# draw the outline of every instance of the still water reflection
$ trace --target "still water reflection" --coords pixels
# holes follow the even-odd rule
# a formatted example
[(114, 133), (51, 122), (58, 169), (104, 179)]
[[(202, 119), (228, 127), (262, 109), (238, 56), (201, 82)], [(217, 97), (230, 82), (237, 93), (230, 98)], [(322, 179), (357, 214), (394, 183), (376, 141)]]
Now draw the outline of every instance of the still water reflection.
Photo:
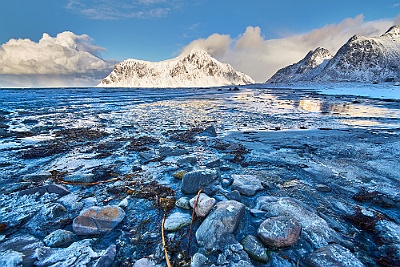
[(162, 90), (136, 89), (90, 89), (30, 89), (22, 90), (14, 89), (0, 90), (0, 109), (4, 114), (2, 124), (14, 131), (22, 130), (27, 131), (40, 127), (50, 130), (57, 128), (80, 127), (92, 127), (98, 125), (106, 126), (109, 131), (120, 131), (129, 127), (134, 128), (138, 131), (145, 131), (159, 133), (166, 129), (181, 129), (204, 123), (213, 123), (221, 131), (249, 128), (259, 130), (275, 130), (316, 128), (372, 127), (387, 128), (400, 127), (400, 102), (345, 96), (329, 96), (301, 90), (279, 89), (243, 89), (238, 92), (225, 90), (219, 91), (215, 89), (203, 90), (196, 89)]

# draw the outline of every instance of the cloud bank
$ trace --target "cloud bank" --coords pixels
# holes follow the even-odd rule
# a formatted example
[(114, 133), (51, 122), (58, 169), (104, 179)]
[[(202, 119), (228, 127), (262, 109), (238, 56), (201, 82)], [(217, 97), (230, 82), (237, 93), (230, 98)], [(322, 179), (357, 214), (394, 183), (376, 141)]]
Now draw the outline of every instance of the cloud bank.
[(106, 20), (129, 19), (135, 18), (140, 19), (159, 17), (165, 17), (173, 10), (178, 9), (183, 2), (182, 0), (141, 0), (137, 1), (125, 0), (68, 0), (66, 7), (70, 11), (81, 15), (87, 18), (97, 20)]
[(348, 18), (337, 24), (332, 24), (306, 33), (268, 40), (263, 36), (259, 27), (248, 27), (244, 33), (233, 39), (228, 35), (214, 34), (205, 39), (199, 39), (194, 41), (184, 48), (183, 47), (182, 53), (195, 47), (205, 49), (213, 56), (219, 60), (230, 64), (235, 68), (249, 75), (258, 82), (264, 82), (272, 76), (278, 69), (294, 63), (300, 60), (310, 51), (320, 46), (325, 48), (334, 54), (349, 38), (355, 34), (359, 34), (365, 36), (378, 36), (384, 33), (391, 26), (400, 22), (400, 16), (392, 20), (365, 21), (363, 15), (359, 15), (354, 18)]
[(93, 85), (102, 78), (104, 78), (112, 68), (114, 62), (109, 62), (102, 60), (99, 56), (105, 49), (93, 44), (93, 40), (87, 35), (77, 35), (71, 32), (61, 32), (56, 37), (52, 37), (45, 33), (38, 43), (28, 39), (12, 39), (0, 46), (0, 79), (2, 86), (58, 86), (64, 83), (71, 86)]

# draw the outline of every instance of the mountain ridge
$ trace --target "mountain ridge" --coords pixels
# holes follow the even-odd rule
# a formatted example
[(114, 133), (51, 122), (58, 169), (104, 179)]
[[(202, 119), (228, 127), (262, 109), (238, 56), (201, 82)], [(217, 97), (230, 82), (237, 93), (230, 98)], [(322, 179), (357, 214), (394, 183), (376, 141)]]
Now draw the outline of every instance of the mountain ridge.
[[(337, 52), (333, 57), (313, 68), (311, 68), (305, 63), (311, 52), (308, 53), (305, 58), (296, 63), (278, 70), (266, 83), (312, 82), (375, 82), (396, 81), (400, 80), (400, 26), (393, 26), (379, 37), (366, 37), (359, 35), (353, 35)], [(295, 73), (298, 75), (293, 75), (293, 69), (299, 69), (305, 67), (304, 73)]]
[(251, 77), (241, 72), (235, 70), (228, 64), (220, 62), (201, 49), (195, 49), (187, 53), (182, 54), (175, 58), (157, 62), (153, 62), (134, 59), (128, 59), (116, 64), (112, 72), (106, 77), (96, 86), (103, 87), (126, 87), (149, 88), (168, 88), (191, 87), (209, 87), (231, 85), (241, 85), (255, 83)]

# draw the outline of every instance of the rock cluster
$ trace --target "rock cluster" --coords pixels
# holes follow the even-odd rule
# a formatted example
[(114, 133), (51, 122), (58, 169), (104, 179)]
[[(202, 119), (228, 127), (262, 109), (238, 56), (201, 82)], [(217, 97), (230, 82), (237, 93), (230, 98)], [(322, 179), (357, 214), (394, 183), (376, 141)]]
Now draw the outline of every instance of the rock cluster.
[[(194, 131), (198, 136), (191, 136), (190, 140), (201, 140), (201, 148), (191, 141), (187, 147), (163, 144), (149, 137), (132, 139), (129, 147), (138, 158), (133, 173), (119, 178), (87, 183), (83, 178), (67, 182), (65, 186), (51, 183), (42, 185), (11, 189), (11, 193), (0, 195), (1, 206), (0, 229), (0, 266), (94, 266), (101, 267), (118, 266), (164, 266), (168, 254), (175, 266), (213, 266), (218, 267), (241, 266), (294, 266), (298, 264), (306, 266), (363, 266), (368, 263), (348, 235), (348, 230), (339, 222), (324, 214), (322, 207), (312, 208), (310, 203), (291, 197), (285, 197), (270, 188), (282, 188), (291, 195), (309, 185), (295, 176), (276, 185), (258, 173), (256, 168), (246, 168), (252, 161), (258, 164), (266, 159), (256, 153), (251, 154), (242, 144), (217, 141), (215, 128), (208, 127), (205, 131)], [(382, 257), (382, 265), (394, 266), (399, 259), (400, 231), (398, 224), (378, 212), (339, 204), (335, 208), (345, 212), (348, 220), (352, 220), (371, 232), (383, 245), (376, 249)], [(333, 192), (332, 188), (317, 182), (309, 192), (328, 194)], [(217, 148), (221, 151), (218, 156), (208, 151)], [(368, 196), (359, 194), (357, 199), (364, 201)], [(59, 179), (62, 174), (54, 172), (53, 176)], [(162, 237), (168, 245), (162, 246)], [(287, 168), (304, 168), (291, 165)], [(378, 194), (371, 193), (374, 199)], [(360, 213), (351, 214), (355, 210)]]

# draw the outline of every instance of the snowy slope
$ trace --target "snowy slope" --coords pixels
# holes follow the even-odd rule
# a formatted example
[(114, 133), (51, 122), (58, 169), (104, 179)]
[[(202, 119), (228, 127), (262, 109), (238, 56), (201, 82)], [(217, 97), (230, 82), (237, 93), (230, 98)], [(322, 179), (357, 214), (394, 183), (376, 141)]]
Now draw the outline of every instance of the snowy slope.
[(381, 36), (374, 38), (368, 38), (357, 35), (353, 36), (337, 53), (333, 59), (328, 64), (316, 81), (356, 81), (360, 82), (365, 81), (379, 81), (400, 80), (400, 27), (394, 26)]
[(152, 62), (133, 59), (126, 60), (116, 65), (113, 71), (97, 86), (102, 87), (136, 87), (159, 88), (198, 87), (207, 87), (229, 85), (241, 85), (254, 83), (254, 80), (249, 76), (235, 70), (228, 64), (224, 64), (211, 57), (205, 50), (194, 50), (187, 54), (181, 55), (174, 59), (158, 62)]
[(400, 26), (392, 26), (383, 36), (370, 38), (357, 35), (353, 36), (346, 44), (341, 47), (333, 58), (321, 64), (316, 68), (304, 68), (303, 73), (301, 68), (307, 61), (309, 54), (301, 61), (295, 64), (279, 70), (268, 82), (283, 83), (287, 83), (300, 81), (325, 82), (371, 82), (400, 81)]
[(319, 47), (316, 49), (308, 53), (305, 58), (294, 64), (281, 69), (276, 72), (266, 83), (277, 83), (286, 82), (289, 80), (293, 82), (298, 81), (311, 80), (321, 73), (321, 72), (332, 57), (331, 53), (327, 50), (323, 48)]

